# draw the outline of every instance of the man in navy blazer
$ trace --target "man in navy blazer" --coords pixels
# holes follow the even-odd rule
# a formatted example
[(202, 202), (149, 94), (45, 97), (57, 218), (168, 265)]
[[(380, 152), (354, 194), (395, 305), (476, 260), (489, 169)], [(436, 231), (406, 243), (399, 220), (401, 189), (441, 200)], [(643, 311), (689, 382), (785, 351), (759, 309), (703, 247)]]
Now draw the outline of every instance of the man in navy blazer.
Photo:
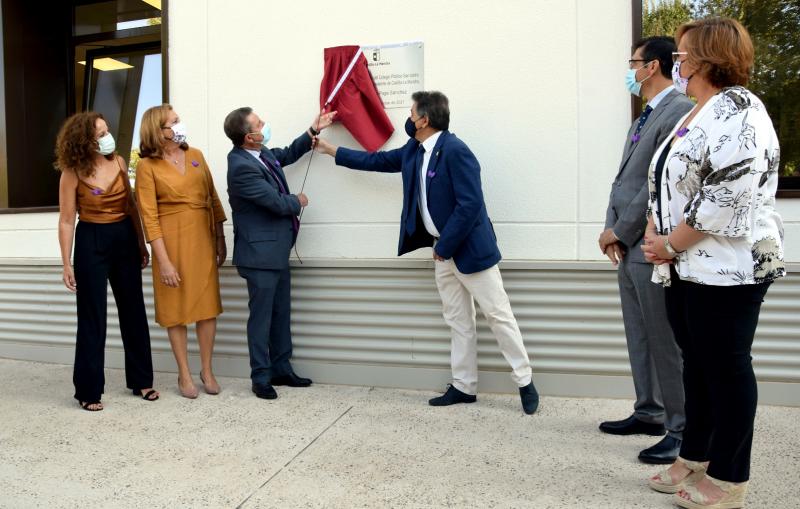
[(312, 148), (314, 140), (319, 131), (330, 125), (336, 112), (318, 116), (310, 128), (285, 148), (266, 149), (271, 133), (269, 125), (264, 123), (249, 107), (235, 109), (225, 118), (224, 131), (235, 145), (228, 155), (228, 171), (227, 176), (229, 200), (233, 212), (234, 244), (233, 263), (242, 277), (247, 281), (250, 312), (247, 325), (247, 334), (251, 369), (252, 391), (261, 399), (275, 399), (277, 394), (273, 386), (308, 387), (313, 381), (295, 375), (290, 363), (292, 348), (290, 325), (290, 281), (289, 256), (299, 230), (299, 213), (309, 203), (305, 194), (290, 194), (283, 168), (295, 162)]
[(520, 388), (523, 410), (529, 414), (535, 413), (540, 398), (533, 384), (530, 363), (497, 266), (501, 258), (492, 224), (488, 216), (481, 188), (480, 165), (467, 146), (449, 131), (449, 101), (441, 92), (421, 92), (414, 93), (410, 117), (406, 122), (405, 130), (411, 139), (402, 147), (394, 150), (370, 153), (335, 146), (322, 139), (318, 140), (318, 150), (335, 157), (336, 164), (354, 169), (402, 174), (404, 190), (398, 256), (423, 247), (433, 247), (436, 281), (442, 301), (444, 318), (450, 327), (452, 340), (451, 363), (453, 379), (445, 394), (428, 402), (435, 407), (476, 401), (478, 373), (477, 358), (477, 339), (474, 300), (480, 305), (506, 359), (512, 367), (512, 378)]

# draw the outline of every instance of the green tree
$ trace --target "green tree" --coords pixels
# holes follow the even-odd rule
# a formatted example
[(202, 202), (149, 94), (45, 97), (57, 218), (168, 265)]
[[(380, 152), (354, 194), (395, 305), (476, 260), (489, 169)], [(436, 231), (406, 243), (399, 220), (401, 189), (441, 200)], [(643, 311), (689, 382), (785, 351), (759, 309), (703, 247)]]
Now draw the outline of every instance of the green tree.
[(800, 43), (797, 35), (800, 30), (800, 3), (796, 0), (696, 0), (693, 4), (694, 17), (721, 16), (733, 18), (742, 23), (749, 31), (755, 48), (755, 61), (753, 75), (748, 88), (761, 98), (767, 108), (780, 141), (781, 149), (781, 176), (800, 176)]
[(135, 150), (131, 150), (130, 155), (128, 167), (128, 175), (129, 179), (133, 182), (135, 181), (135, 170), (140, 158), (139, 151), (134, 149)]
[(663, 1), (659, 2), (655, 0), (644, 0), (643, 5), (643, 21), (642, 28), (644, 37), (657, 36), (673, 36), (677, 28), (682, 24), (692, 19), (692, 10), (690, 5), (686, 2), (679, 0)]
[(721, 16), (733, 18), (742, 23), (750, 32), (755, 49), (755, 60), (752, 78), (748, 86), (764, 102), (780, 140), (781, 148), (781, 176), (800, 176), (800, 40), (797, 35), (800, 30), (800, 0), (643, 0), (643, 36), (673, 35), (679, 25), (690, 20), (710, 16)]

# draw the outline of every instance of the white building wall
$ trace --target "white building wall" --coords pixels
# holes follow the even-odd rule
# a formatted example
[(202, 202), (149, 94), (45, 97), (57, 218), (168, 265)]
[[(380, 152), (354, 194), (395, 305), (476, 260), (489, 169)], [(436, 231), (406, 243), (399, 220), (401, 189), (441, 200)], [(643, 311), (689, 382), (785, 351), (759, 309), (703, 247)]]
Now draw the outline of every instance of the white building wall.
[[(324, 47), (420, 40), (425, 42), (425, 88), (443, 90), (451, 100), (451, 130), (468, 143), (482, 164), (484, 193), (504, 257), (503, 274), (542, 390), (547, 394), (628, 397), (632, 392), (613, 267), (600, 258), (596, 243), (629, 121), (629, 97), (622, 84), (630, 47), (631, 2), (620, 0), (585, 1), (505, 0), (501, 2), (422, 0), (380, 3), (346, 0), (335, 3), (234, 0), (169, 0), (170, 100), (189, 128), (189, 141), (205, 153), (226, 208), (226, 155), (231, 147), (222, 130), (223, 117), (234, 108), (248, 104), (272, 124), (274, 143), (284, 145), (306, 129), (317, 111)], [(402, 190), (399, 177), (338, 169), (327, 156), (315, 155), (306, 189), (312, 203), (305, 214), (298, 247), (306, 265), (293, 264), (293, 325), (296, 365), (317, 381), (437, 389), (448, 379), (449, 340), (436, 300), (429, 249), (399, 259), (395, 258)], [(74, 354), (74, 297), (61, 286), (56, 213), (0, 215), (0, 357), (69, 363)], [(797, 315), (793, 310), (800, 288), (792, 277), (775, 284), (765, 305), (754, 346), (755, 365), (764, 402), (799, 405), (796, 387), (800, 377)], [(219, 321), (216, 363), (218, 373), (246, 377), (246, 289), (231, 266), (221, 271), (224, 312)], [(490, 334), (480, 329), (481, 390), (513, 390)], [(787, 261), (800, 262), (800, 201), (778, 200), (785, 221)], [(158, 370), (175, 370), (164, 331), (151, 320), (154, 360)], [(122, 360), (113, 304), (109, 301), (109, 367), (121, 367)], [(397, 129), (386, 148), (398, 147), (406, 140), (402, 129), (407, 110), (387, 110)], [(308, 159), (307, 155), (287, 171), (291, 189), (298, 191)], [(339, 145), (359, 146), (339, 125), (323, 134)], [(148, 311), (153, 312), (149, 268), (144, 277)], [(193, 362), (197, 362), (195, 343), (190, 341)]]
[[(412, 0), (401, 3), (346, 0), (336, 2), (255, 2), (248, 0), (171, 0), (169, 18), (170, 100), (189, 127), (190, 143), (202, 149), (210, 162), (220, 194), (225, 197), (226, 154), (231, 146), (221, 129), (224, 116), (235, 107), (249, 105), (272, 124), (274, 144), (287, 144), (308, 126), (317, 108), (323, 65), (323, 47), (419, 40), (425, 42), (425, 88), (443, 90), (451, 99), (451, 130), (466, 141), (482, 164), (485, 197), (505, 260), (600, 260), (595, 241), (602, 226), (608, 190), (615, 173), (629, 121), (629, 97), (622, 84), (630, 43), (630, 2), (620, 0), (582, 1), (512, 0), (491, 3), (475, 0), (457, 2)], [(337, 168), (327, 156), (315, 155), (306, 189), (310, 199), (298, 245), (301, 256), (309, 258), (391, 258), (395, 257), (401, 189), (399, 176), (370, 174)], [(0, 215), (0, 258), (58, 258), (56, 213)], [(779, 209), (786, 221), (787, 261), (800, 262), (800, 202), (779, 199)], [(407, 110), (387, 110), (397, 130), (385, 148), (399, 147), (406, 139), (402, 127)], [(350, 147), (359, 146), (340, 125), (324, 133), (332, 141)], [(300, 187), (308, 155), (287, 171), (292, 190)], [(431, 254), (422, 250), (410, 256), (426, 258)]]

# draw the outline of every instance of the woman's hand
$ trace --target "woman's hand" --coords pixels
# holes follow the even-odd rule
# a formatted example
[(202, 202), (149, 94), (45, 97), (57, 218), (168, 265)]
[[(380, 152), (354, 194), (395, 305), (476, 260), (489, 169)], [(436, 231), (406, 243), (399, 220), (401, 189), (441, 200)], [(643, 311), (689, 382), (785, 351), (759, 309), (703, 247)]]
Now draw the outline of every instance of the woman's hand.
[(144, 244), (140, 244), (141, 269), (145, 269), (149, 264), (150, 260), (150, 255), (145, 245)]
[(169, 287), (177, 288), (181, 280), (180, 276), (175, 268), (169, 260), (164, 263), (159, 263), (160, 267), (160, 278), (162, 283)]
[(68, 290), (74, 293), (77, 291), (77, 287), (73, 269), (73, 267), (69, 264), (64, 265), (62, 279), (65, 285)]
[(217, 243), (216, 248), (216, 255), (217, 267), (222, 266), (227, 256), (227, 249), (224, 235), (221, 235), (216, 238)]
[(666, 250), (664, 243), (668, 236), (664, 235), (658, 235), (651, 231), (648, 231), (645, 235), (645, 239), (641, 246), (645, 259), (649, 262), (657, 265), (673, 263), (673, 258)]

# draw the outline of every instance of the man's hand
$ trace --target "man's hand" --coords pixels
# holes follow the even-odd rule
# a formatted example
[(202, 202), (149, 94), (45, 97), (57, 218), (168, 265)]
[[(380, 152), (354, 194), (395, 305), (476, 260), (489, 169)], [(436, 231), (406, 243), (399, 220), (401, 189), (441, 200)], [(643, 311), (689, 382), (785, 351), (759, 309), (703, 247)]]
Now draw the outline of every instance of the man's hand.
[(297, 195), (297, 197), (300, 203), (301, 207), (305, 207), (308, 205), (309, 201), (307, 197), (304, 193), (301, 193)]
[(617, 266), (622, 259), (624, 255), (624, 251), (622, 247), (619, 242), (615, 242), (608, 245), (604, 251), (604, 253), (609, 259), (614, 266)]
[(338, 147), (333, 145), (326, 140), (321, 138), (316, 138), (315, 148), (318, 152), (326, 154), (330, 156), (335, 157)]
[(602, 253), (606, 253), (607, 247), (612, 244), (617, 242), (619, 240), (616, 236), (611, 228), (608, 228), (602, 232), (598, 239), (599, 246)]
[(337, 113), (336, 111), (325, 113), (324, 107), (316, 117), (312, 123), (312, 127), (317, 131), (321, 131), (328, 127), (332, 124)]

